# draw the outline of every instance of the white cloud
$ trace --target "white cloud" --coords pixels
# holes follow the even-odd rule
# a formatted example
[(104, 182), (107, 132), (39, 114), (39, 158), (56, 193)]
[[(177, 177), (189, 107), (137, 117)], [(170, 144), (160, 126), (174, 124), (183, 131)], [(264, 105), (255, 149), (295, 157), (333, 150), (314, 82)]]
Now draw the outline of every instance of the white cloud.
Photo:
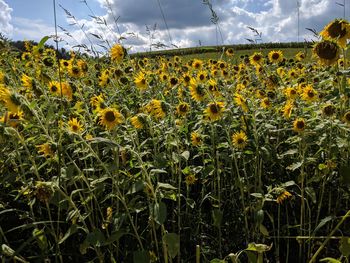
[(18, 17), (13, 17), (13, 29), (12, 34), (15, 39), (19, 39), (32, 40), (38, 41), (45, 36), (49, 36), (54, 35), (55, 31), (54, 27), (48, 25), (43, 21), (39, 19), (30, 19)]
[(4, 34), (6, 35), (4, 36), (12, 36), (12, 32), (13, 28), (11, 24), (10, 25), (11, 18), (11, 14), (12, 10), (7, 3), (4, 2), (4, 0), (0, 0), (0, 32)]

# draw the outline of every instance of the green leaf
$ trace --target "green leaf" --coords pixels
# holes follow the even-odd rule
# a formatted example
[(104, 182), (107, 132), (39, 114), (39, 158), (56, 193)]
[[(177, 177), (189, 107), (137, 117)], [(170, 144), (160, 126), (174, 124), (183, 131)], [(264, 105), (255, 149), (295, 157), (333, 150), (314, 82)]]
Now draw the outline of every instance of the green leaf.
[(65, 235), (59, 240), (58, 244), (61, 244), (72, 235), (77, 232), (78, 228), (79, 227), (75, 224), (74, 224), (72, 225), (71, 225), (69, 229), (67, 231)]
[(172, 184), (158, 182), (157, 187), (158, 188), (162, 188), (168, 190), (177, 190), (177, 188), (171, 185)]
[(127, 234), (128, 233), (122, 230), (117, 230), (119, 231), (112, 232), (112, 233), (107, 240), (106, 239), (105, 245), (108, 245), (113, 243), (119, 240), (123, 235)]
[(103, 233), (98, 229), (94, 229), (94, 231), (88, 234), (86, 238), (84, 243), (86, 242), (87, 244), (99, 247), (104, 245), (105, 242), (105, 238)]
[(285, 169), (293, 171), (301, 167), (302, 163), (303, 162), (297, 162), (295, 163), (294, 163), (290, 165)]
[(316, 194), (315, 190), (311, 187), (307, 187), (306, 186), (305, 191), (307, 194), (311, 199), (314, 204), (316, 204), (317, 200), (316, 199)]
[(213, 259), (209, 262), (212, 263), (224, 263), (227, 261), (219, 259), (215, 258), (216, 259)]
[(317, 231), (325, 225), (325, 224), (334, 219), (334, 216), (328, 216), (324, 218), (323, 218), (314, 230), (312, 235), (315, 235)]
[(140, 191), (144, 189), (145, 185), (144, 181), (140, 180), (138, 181), (137, 181), (132, 185), (127, 193), (128, 194), (133, 194)]
[(218, 209), (215, 209), (212, 211), (213, 225), (219, 228), (221, 225), (222, 220), (223, 216), (223, 212)]
[(254, 243), (249, 243), (247, 248), (244, 250), (249, 251), (254, 251), (260, 253), (262, 253), (268, 251), (272, 248), (272, 243), (271, 246), (270, 246), (263, 244), (257, 244), (253, 242)]
[(190, 152), (189, 151), (185, 151), (180, 155), (187, 161), (188, 161), (190, 156)]
[(159, 202), (161, 203), (155, 203), (153, 206), (152, 212), (152, 216), (156, 223), (160, 224), (161, 225), (165, 222), (167, 213), (167, 208), (164, 202)]
[(48, 245), (44, 230), (40, 230), (37, 228), (35, 228), (32, 233), (34, 238), (35, 238), (41, 250), (43, 250), (43, 251), (47, 249)]
[(269, 236), (269, 233), (266, 227), (262, 224), (260, 224), (259, 227), (260, 232), (265, 236), (267, 236), (265, 237)]
[(340, 241), (340, 245), (339, 249), (341, 252), (343, 256), (348, 257), (349, 257), (350, 253), (350, 238), (346, 237), (342, 237)]
[(340, 175), (342, 179), (342, 182), (346, 185), (350, 185), (350, 166), (341, 166), (339, 170)]
[(44, 45), (50, 37), (48, 36), (44, 36), (40, 41), (37, 46), (38, 49), (43, 47)]
[(136, 263), (146, 263), (150, 262), (150, 256), (148, 251), (137, 251), (133, 252), (133, 262)]
[(324, 262), (335, 263), (340, 263), (342, 262), (338, 260), (333, 258), (327, 257), (328, 258), (324, 258), (320, 260), (320, 262)]
[(171, 258), (173, 258), (179, 253), (180, 247), (180, 237), (175, 233), (168, 233), (164, 235), (164, 240), (168, 248), (168, 253)]

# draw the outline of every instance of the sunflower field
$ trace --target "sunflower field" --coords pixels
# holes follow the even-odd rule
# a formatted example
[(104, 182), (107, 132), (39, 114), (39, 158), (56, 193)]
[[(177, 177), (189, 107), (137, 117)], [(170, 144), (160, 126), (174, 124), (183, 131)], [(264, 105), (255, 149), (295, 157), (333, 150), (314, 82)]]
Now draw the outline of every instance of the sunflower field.
[[(346, 20), (336, 19), (324, 28), (312, 49), (301, 50), (288, 59), (280, 49), (237, 57), (234, 49), (228, 49), (217, 59), (187, 59), (181, 56), (148, 58), (131, 58), (122, 45), (116, 43), (105, 57), (97, 58), (72, 52), (69, 59), (59, 59), (55, 51), (45, 46), (46, 37), (37, 45), (26, 44), (26, 52), (15, 51), (6, 41), (0, 43), (0, 237), (2, 262), (179, 262), (350, 262), (350, 71), (346, 53), (347, 41), (350, 37), (350, 25)], [(305, 59), (312, 52), (312, 59)]]

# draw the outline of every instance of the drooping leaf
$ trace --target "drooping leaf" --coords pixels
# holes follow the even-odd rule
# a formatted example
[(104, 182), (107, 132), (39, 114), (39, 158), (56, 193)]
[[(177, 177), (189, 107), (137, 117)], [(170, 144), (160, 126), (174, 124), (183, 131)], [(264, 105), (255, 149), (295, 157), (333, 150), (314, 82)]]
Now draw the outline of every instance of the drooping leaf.
[(145, 250), (141, 251), (137, 251), (133, 252), (133, 262), (136, 263), (146, 263), (150, 262), (150, 256), (148, 251), (144, 251)]
[(340, 241), (340, 245), (339, 249), (343, 255), (343, 256), (348, 257), (349, 257), (350, 253), (350, 238), (348, 237), (342, 237)]
[(175, 233), (168, 233), (164, 235), (164, 240), (168, 248), (168, 252), (170, 257), (173, 258), (179, 253), (180, 247), (180, 237)]

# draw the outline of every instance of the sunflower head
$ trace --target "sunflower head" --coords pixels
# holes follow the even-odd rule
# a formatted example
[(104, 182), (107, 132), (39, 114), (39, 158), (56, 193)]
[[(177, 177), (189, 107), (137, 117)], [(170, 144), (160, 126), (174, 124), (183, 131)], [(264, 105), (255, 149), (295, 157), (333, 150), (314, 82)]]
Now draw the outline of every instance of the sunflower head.
[(225, 52), (225, 53), (228, 57), (232, 57), (234, 54), (234, 50), (232, 48), (228, 48)]
[(305, 130), (306, 124), (304, 119), (302, 118), (297, 118), (293, 123), (293, 130), (296, 132), (301, 132)]
[(336, 110), (335, 106), (331, 104), (328, 104), (323, 107), (322, 112), (325, 115), (323, 116), (330, 117), (334, 115)]
[(325, 65), (329, 66), (337, 63), (337, 62), (339, 58), (340, 50), (339, 45), (335, 42), (327, 40), (323, 40), (323, 41), (316, 43), (313, 48), (313, 56), (316, 57), (321, 65)]
[(192, 132), (191, 135), (191, 142), (193, 146), (198, 146), (202, 145), (203, 141), (203, 140), (202, 136), (198, 133), (196, 132)]
[(176, 110), (177, 114), (181, 116), (185, 116), (188, 112), (190, 108), (189, 104), (184, 102), (182, 102), (178, 104), (176, 108)]
[(215, 103), (210, 103), (206, 109), (205, 108), (204, 113), (205, 117), (211, 121), (216, 121), (222, 118), (224, 110), (225, 110), (224, 103), (222, 102), (213, 102)]
[(146, 123), (146, 120), (144, 116), (140, 114), (137, 115), (130, 118), (130, 121), (134, 128), (139, 129), (143, 129)]
[(76, 118), (71, 118), (68, 122), (68, 126), (70, 131), (74, 133), (81, 133), (83, 129), (82, 125), (78, 119)]
[(349, 111), (345, 113), (343, 117), (345, 123), (350, 124), (350, 111)]
[(350, 39), (350, 27), (349, 23), (345, 20), (341, 19), (335, 19), (327, 25), (325, 27), (320, 33), (320, 34), (324, 39), (329, 40), (333, 40), (337, 42), (341, 47), (345, 48), (347, 43), (347, 39)]
[(269, 61), (272, 63), (278, 63), (283, 61), (283, 54), (281, 50), (276, 51), (274, 50), (273, 50), (269, 52), (268, 57)]
[(233, 134), (231, 140), (232, 138), (232, 143), (235, 148), (242, 150), (246, 147), (248, 139), (247, 136), (244, 131), (240, 131)]
[(254, 52), (254, 54), (252, 54), (249, 58), (250, 63), (254, 65), (254, 66), (261, 65), (262, 65), (264, 61), (263, 54), (260, 52)]
[(121, 62), (125, 55), (125, 51), (121, 44), (115, 44), (110, 50), (110, 52), (111, 58), (113, 62)]
[(110, 130), (112, 129), (119, 124), (121, 124), (123, 121), (123, 117), (121, 113), (117, 110), (113, 108), (106, 108), (99, 112), (100, 118), (99, 123), (107, 129)]

